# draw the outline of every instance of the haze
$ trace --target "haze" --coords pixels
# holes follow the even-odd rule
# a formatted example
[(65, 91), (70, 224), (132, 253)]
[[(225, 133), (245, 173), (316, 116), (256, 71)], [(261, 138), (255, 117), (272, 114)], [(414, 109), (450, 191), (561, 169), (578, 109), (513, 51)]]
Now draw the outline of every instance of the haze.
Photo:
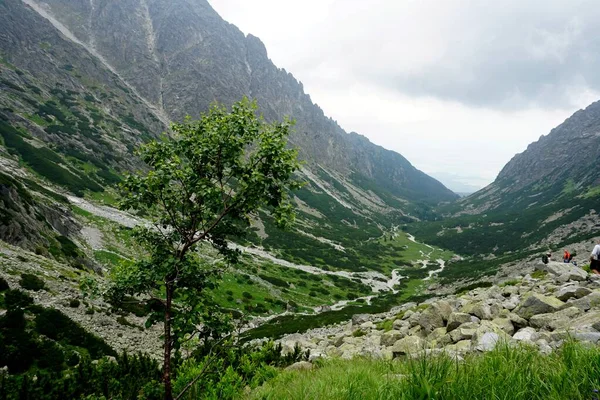
[(500, 2), (447, 0), (443, 1), (411, 0), (305, 0), (300, 2), (269, 0), (208, 0), (224, 19), (236, 25), (245, 33), (252, 33), (263, 40), (274, 63), (294, 74), (317, 104), (346, 130), (361, 133), (375, 143), (403, 154), (418, 168), (435, 177), (455, 191), (468, 192), (492, 182), (500, 170), (511, 158), (579, 109), (600, 98), (600, 26), (593, 22), (600, 20), (600, 8), (595, 1), (563, 1), (559, 0), (527, 1), (509, 0)]

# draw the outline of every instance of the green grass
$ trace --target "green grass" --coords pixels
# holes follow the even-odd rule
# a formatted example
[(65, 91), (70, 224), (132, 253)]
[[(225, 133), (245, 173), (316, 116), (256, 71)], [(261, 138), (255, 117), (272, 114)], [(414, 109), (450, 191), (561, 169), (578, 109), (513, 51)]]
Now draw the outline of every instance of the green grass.
[(364, 359), (324, 361), (321, 367), (312, 371), (284, 372), (246, 397), (253, 400), (288, 399), (308, 400), (312, 399), (345, 400), (459, 399), (564, 400), (589, 400), (596, 396), (593, 391), (600, 388), (600, 349), (587, 347), (574, 343), (567, 343), (561, 350), (547, 356), (539, 353), (536, 349), (524, 347), (514, 348), (503, 347), (483, 355), (474, 354), (459, 362), (444, 356), (401, 361), (385, 361)]
[(122, 261), (126, 259), (120, 255), (113, 252), (108, 251), (104, 250), (94, 250), (94, 257), (97, 261), (106, 266), (111, 267), (116, 266)]

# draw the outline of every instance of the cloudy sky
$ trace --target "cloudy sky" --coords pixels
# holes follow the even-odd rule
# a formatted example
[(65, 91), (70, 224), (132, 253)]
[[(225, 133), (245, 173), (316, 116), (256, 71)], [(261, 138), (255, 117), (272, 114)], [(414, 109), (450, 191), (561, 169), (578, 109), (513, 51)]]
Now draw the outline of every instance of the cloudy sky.
[(468, 0), (208, 0), (223, 18), (263, 40), (274, 63), (294, 74), (315, 101), (346, 130), (361, 133), (378, 144), (401, 153), (417, 167), (441, 180), (454, 190), (463, 191), (469, 186), (481, 187), (493, 181), (500, 170), (511, 158), (579, 109), (600, 98), (600, 8), (597, 1), (559, 0), (506, 0), (500, 1)]

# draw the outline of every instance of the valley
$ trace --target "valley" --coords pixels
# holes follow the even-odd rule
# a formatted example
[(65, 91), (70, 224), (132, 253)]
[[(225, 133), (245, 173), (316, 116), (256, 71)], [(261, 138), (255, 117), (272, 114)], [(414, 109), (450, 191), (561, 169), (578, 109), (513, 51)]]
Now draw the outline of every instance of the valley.
[[(434, 398), (444, 378), (480, 373), (490, 363), (529, 357), (533, 365), (569, 364), (568, 350), (580, 355), (581, 366), (598, 359), (597, 351), (568, 341), (571, 327), (577, 340), (600, 346), (600, 283), (591, 270), (590, 254), (600, 237), (600, 100), (577, 112), (509, 160), (491, 184), (463, 198), (412, 164), (405, 156), (375, 144), (357, 132), (347, 131), (312, 99), (296, 76), (274, 64), (261, 40), (224, 20), (206, 0), (128, 0), (124, 1), (0, 0), (0, 399), (175, 399), (168, 391), (190, 392), (182, 398), (281, 398), (289, 378), (297, 393), (309, 393), (310, 380), (284, 368), (315, 369), (320, 394), (347, 383), (327, 384), (327, 371), (359, 370), (356, 384), (376, 398), (382, 393), (368, 385), (374, 382), (389, 392), (416, 390), (431, 370), (457, 364), (475, 367), (441, 375), (425, 398)], [(372, 123), (384, 127), (398, 115), (412, 112), (393, 108), (389, 117)], [(403, 141), (422, 140), (417, 133), (388, 131)], [(466, 392), (476, 397), (488, 389), (475, 383)], [(573, 264), (561, 263), (563, 249), (573, 254)], [(522, 390), (551, 397), (542, 386)], [(541, 263), (541, 255), (551, 253), (549, 264)], [(412, 354), (424, 367), (415, 371)], [(511, 344), (503, 354), (499, 342)], [(416, 161), (422, 154), (406, 153)], [(409, 375), (421, 383), (406, 382)]]

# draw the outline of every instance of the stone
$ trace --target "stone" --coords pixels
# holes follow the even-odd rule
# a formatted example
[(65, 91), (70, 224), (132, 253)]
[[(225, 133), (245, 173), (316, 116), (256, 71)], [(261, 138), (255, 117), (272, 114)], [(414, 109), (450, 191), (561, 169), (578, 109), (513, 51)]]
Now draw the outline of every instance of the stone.
[(410, 318), (415, 312), (411, 310), (407, 310), (402, 317), (402, 320), (406, 320)]
[(561, 301), (566, 301), (572, 298), (578, 299), (586, 296), (592, 293), (590, 289), (574, 285), (570, 285), (562, 288), (554, 295)]
[(352, 324), (353, 326), (357, 326), (370, 321), (372, 317), (370, 314), (356, 314), (352, 316)]
[(313, 368), (314, 367), (312, 363), (305, 361), (301, 361), (293, 364), (284, 369), (290, 371), (303, 371), (312, 370)]
[(360, 329), (367, 330), (371, 330), (376, 328), (376, 325), (371, 321), (367, 321), (367, 322), (360, 324)]
[(600, 327), (600, 310), (591, 310), (570, 321), (567, 328), (576, 331), (598, 331), (597, 327)]
[(394, 357), (415, 354), (424, 349), (426, 342), (418, 336), (408, 336), (399, 340), (393, 345), (391, 350)]
[(414, 312), (407, 320), (409, 323), (411, 328), (418, 325), (420, 320), (421, 314), (420, 312)]
[(457, 328), (461, 325), (468, 322), (472, 322), (471, 317), (471, 315), (467, 313), (455, 312), (449, 315), (447, 327), (447, 332), (451, 332), (453, 330)]
[(538, 334), (536, 330), (535, 329), (530, 327), (526, 327), (521, 329), (516, 333), (513, 335), (513, 339), (518, 341), (534, 343), (537, 338)]
[(553, 276), (557, 277), (567, 274), (570, 280), (577, 281), (586, 281), (588, 274), (584, 270), (571, 264), (550, 261), (548, 264), (536, 266), (536, 269), (544, 270)]
[(477, 327), (473, 326), (472, 327), (472, 323), (468, 323), (460, 326), (456, 329), (449, 333), (453, 343), (455, 343), (463, 340), (467, 340), (472, 338), (476, 331)]
[(496, 325), (504, 332), (509, 335), (512, 335), (515, 331), (514, 325), (512, 323), (509, 318), (496, 318), (491, 322)]
[(515, 328), (516, 329), (520, 329), (529, 326), (528, 321), (514, 313), (508, 313), (507, 317), (512, 323)]
[(404, 328), (409, 329), (410, 325), (408, 322), (400, 319), (396, 319), (393, 323), (392, 325), (394, 330), (401, 330)]
[(518, 305), (520, 301), (520, 297), (517, 295), (513, 295), (502, 303), (502, 307), (510, 311), (514, 310)]
[(442, 328), (437, 328), (427, 337), (427, 341), (431, 344), (432, 347), (442, 347), (451, 343), (452, 343), (452, 338), (448, 335), (445, 327), (440, 327)]
[(494, 332), (486, 332), (473, 343), (473, 347), (475, 350), (484, 352), (493, 350), (500, 341), (501, 339), (499, 334)]
[(430, 307), (422, 313), (419, 319), (419, 325), (428, 333), (432, 332), (434, 329), (439, 328), (444, 326), (444, 322), (443, 317), (439, 309), (433, 307)]
[(551, 353), (553, 349), (545, 339), (539, 339), (536, 343), (540, 352), (543, 354), (549, 354)]
[(381, 344), (385, 346), (391, 346), (396, 342), (406, 336), (406, 333), (402, 333), (401, 331), (396, 330), (393, 330), (386, 332), (381, 335)]
[(572, 307), (570, 306), (576, 307), (583, 311), (587, 311), (593, 308), (600, 308), (600, 293), (594, 290), (592, 293), (579, 299), (574, 300), (572, 299), (567, 302), (563, 307)]
[(478, 302), (470, 303), (463, 307), (462, 312), (474, 315), (475, 316), (482, 320), (492, 320), (492, 313), (489, 305)]
[(588, 342), (596, 344), (600, 339), (600, 332), (576, 332), (572, 334), (572, 337), (579, 341), (586, 342)]
[(557, 311), (566, 304), (554, 297), (547, 296), (537, 293), (533, 293), (523, 301), (516, 311), (516, 314), (525, 319), (530, 319), (534, 315), (548, 313)]
[(553, 330), (565, 328), (569, 326), (574, 318), (580, 315), (582, 311), (575, 307), (570, 307), (553, 313), (539, 314), (535, 315), (530, 318), (529, 322), (532, 327), (539, 329), (543, 329), (553, 331)]
[(447, 301), (442, 300), (432, 304), (429, 309), (430, 310), (435, 312), (441, 316), (444, 322), (447, 322), (450, 316), (453, 312), (453, 309), (449, 302)]

